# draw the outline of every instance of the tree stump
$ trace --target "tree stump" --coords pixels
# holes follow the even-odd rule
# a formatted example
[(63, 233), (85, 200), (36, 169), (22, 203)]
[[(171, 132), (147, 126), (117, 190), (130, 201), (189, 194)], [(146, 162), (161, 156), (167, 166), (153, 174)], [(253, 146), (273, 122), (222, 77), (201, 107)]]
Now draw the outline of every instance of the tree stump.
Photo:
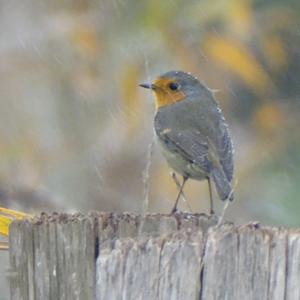
[(169, 215), (155, 214), (142, 217), (128, 214), (100, 213), (92, 213), (88, 215), (44, 214), (32, 220), (14, 221), (10, 227), (10, 288), (12, 300), (26, 299), (100, 299), (110, 300), (119, 299), (172, 299), (176, 300), (195, 299), (261, 300), (265, 299), (276, 300), (300, 300), (300, 230), (268, 227), (261, 227), (256, 224), (237, 226), (227, 222), (219, 224), (217, 218), (199, 214), (183, 214)]

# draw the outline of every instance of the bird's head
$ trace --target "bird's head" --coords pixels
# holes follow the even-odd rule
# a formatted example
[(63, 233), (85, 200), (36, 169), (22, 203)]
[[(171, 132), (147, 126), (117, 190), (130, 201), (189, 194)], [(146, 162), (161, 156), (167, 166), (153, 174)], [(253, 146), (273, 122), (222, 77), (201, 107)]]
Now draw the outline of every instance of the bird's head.
[(140, 84), (141, 87), (145, 88), (150, 89), (154, 92), (155, 98), (155, 104), (157, 110), (161, 107), (175, 103), (184, 99), (188, 96), (194, 94), (196, 90), (198, 90), (200, 83), (197, 78), (190, 74), (182, 71), (170, 71), (157, 77), (152, 83), (148, 83)]

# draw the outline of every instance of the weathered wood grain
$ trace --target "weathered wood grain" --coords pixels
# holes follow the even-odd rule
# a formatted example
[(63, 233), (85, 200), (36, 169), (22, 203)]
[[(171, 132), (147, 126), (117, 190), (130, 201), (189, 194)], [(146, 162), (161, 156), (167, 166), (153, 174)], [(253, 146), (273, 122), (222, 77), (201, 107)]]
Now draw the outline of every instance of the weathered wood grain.
[(264, 227), (254, 224), (238, 226), (228, 223), (219, 224), (216, 217), (210, 218), (204, 215), (179, 214), (171, 216), (167, 215), (148, 215), (144, 217), (125, 214), (93, 213), (86, 216), (76, 215), (54, 214), (50, 216), (44, 215), (31, 221), (14, 221), (10, 229), (10, 279), (11, 299), (123, 299), (175, 299), (201, 299), (286, 300), (300, 299), (300, 230)]

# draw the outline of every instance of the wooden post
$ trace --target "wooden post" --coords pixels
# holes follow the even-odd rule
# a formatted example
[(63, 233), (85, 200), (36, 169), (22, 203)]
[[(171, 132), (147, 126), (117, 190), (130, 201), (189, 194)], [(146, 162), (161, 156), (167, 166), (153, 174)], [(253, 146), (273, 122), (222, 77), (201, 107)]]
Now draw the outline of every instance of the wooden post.
[(31, 221), (14, 221), (10, 228), (10, 287), (12, 300), (27, 299), (103, 299), (107, 300), (130, 299), (171, 299), (178, 300), (192, 299), (265, 300), (296, 300), (300, 299), (300, 230), (264, 227), (254, 224), (238, 226), (228, 223), (217, 224), (217, 218), (203, 215), (179, 214), (175, 216), (163, 215), (148, 215), (144, 217), (125, 214), (93, 213), (86, 216), (78, 215), (54, 214), (50, 216), (44, 215)]

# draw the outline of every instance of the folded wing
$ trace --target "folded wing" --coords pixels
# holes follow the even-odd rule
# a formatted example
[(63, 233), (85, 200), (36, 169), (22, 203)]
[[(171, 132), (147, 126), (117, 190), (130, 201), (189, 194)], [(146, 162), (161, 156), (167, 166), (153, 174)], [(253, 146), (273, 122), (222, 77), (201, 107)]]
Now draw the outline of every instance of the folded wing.
[(225, 200), (228, 198), (233, 199), (231, 188), (232, 173), (233, 173), (231, 153), (227, 154), (232, 150), (231, 139), (227, 136), (220, 142), (224, 143), (219, 147), (202, 135), (201, 132), (194, 129), (178, 131), (180, 130), (165, 130), (159, 130), (158, 134), (170, 151), (179, 153), (183, 157), (192, 164), (200, 168), (208, 177), (212, 177), (221, 200)]

